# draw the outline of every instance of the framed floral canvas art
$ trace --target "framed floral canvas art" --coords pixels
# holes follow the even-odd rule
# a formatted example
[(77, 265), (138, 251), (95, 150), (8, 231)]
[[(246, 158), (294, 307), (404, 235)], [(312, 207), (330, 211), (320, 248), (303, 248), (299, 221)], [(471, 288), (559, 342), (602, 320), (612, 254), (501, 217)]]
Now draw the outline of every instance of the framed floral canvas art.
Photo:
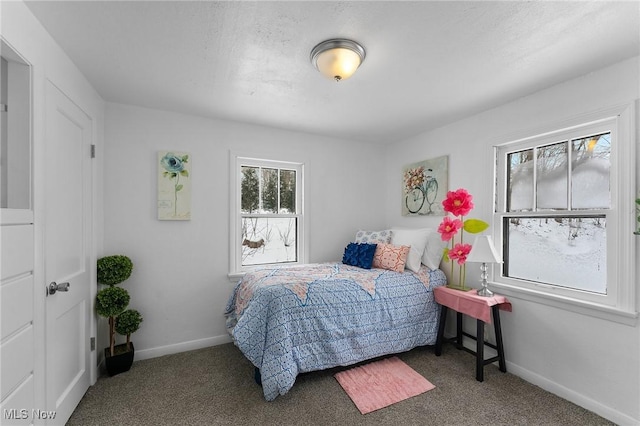
[(158, 190), (157, 211), (159, 220), (191, 220), (191, 160), (189, 154), (184, 152), (168, 151), (160, 151), (157, 156), (158, 164), (158, 181), (157, 186)]
[(402, 213), (403, 216), (423, 215), (444, 215), (442, 203), (448, 191), (448, 156), (443, 156), (437, 158), (426, 160), (408, 165), (403, 168)]

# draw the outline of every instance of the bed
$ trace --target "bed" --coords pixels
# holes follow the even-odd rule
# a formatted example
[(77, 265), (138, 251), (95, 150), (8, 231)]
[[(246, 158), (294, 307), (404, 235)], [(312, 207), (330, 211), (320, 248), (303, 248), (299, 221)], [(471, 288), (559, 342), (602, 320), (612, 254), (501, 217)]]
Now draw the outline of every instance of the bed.
[(380, 356), (407, 351), (418, 346), (435, 344), (440, 307), (434, 300), (433, 288), (446, 284), (446, 277), (441, 270), (420, 265), (416, 272), (406, 269), (400, 272), (376, 268), (366, 269), (342, 263), (322, 263), (305, 265), (271, 267), (247, 273), (234, 289), (226, 307), (227, 327), (237, 347), (256, 368), (257, 381), (260, 377), (265, 399), (269, 401), (288, 392), (294, 384), (297, 375), (301, 373), (349, 365)]

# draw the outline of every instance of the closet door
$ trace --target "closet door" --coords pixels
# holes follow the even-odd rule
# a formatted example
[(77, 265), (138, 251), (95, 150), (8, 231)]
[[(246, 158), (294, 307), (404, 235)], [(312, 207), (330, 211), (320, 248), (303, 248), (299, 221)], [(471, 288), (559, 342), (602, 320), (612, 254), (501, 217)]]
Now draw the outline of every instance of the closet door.
[[(43, 382), (41, 369), (36, 368), (37, 324), (34, 314), (34, 303), (37, 297), (36, 290), (44, 288), (36, 285), (34, 278), (35, 253), (34, 220), (32, 189), (33, 178), (32, 169), (30, 66), (4, 42), (0, 42), (1, 47), (0, 68), (0, 417), (0, 424), (31, 424), (36, 403), (36, 385)], [(42, 301), (43, 294), (39, 294)]]
[(35, 367), (34, 308), (34, 228), (32, 211), (9, 211), (4, 208), (0, 215), (2, 222), (0, 229), (1, 244), (0, 309), (0, 399), (0, 424), (30, 424), (32, 419), (31, 409), (35, 406)]
[(65, 423), (90, 385), (90, 322), (91, 309), (90, 290), (91, 228), (91, 206), (92, 170), (91, 161), (92, 121), (69, 97), (50, 82), (46, 84), (46, 148), (46, 185), (46, 205), (44, 242), (46, 283), (49, 288), (45, 303), (46, 311), (46, 397), (47, 411), (56, 411), (56, 423)]

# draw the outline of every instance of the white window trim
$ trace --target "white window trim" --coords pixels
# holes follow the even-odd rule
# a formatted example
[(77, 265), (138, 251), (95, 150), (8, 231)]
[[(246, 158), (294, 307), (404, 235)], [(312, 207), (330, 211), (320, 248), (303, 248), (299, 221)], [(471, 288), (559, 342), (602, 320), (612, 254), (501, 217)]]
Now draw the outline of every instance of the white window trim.
[(297, 187), (296, 208), (299, 213), (297, 229), (297, 261), (286, 263), (290, 265), (308, 263), (307, 231), (305, 215), (305, 166), (304, 162), (287, 159), (271, 159), (265, 156), (247, 155), (230, 151), (229, 164), (229, 186), (230, 190), (229, 203), (230, 208), (229, 245), (229, 279), (234, 282), (243, 277), (246, 272), (266, 265), (258, 265), (250, 267), (242, 266), (238, 234), (241, 225), (240, 216), (240, 190), (241, 186), (240, 169), (242, 163), (248, 161), (252, 164), (268, 167), (290, 165), (292, 169), (300, 170), (300, 176)]
[[(498, 151), (506, 146), (515, 145), (527, 140), (538, 139), (542, 136), (556, 134), (574, 128), (614, 120), (612, 131), (615, 135), (616, 145), (612, 147), (611, 168), (616, 171), (611, 175), (611, 213), (607, 220), (608, 235), (616, 235), (615, 241), (607, 238), (607, 253), (614, 253), (614, 260), (607, 259), (608, 297), (592, 297), (588, 300), (578, 296), (579, 291), (564, 289), (549, 285), (530, 283), (501, 276), (499, 267), (493, 269), (491, 284), (498, 291), (506, 295), (629, 325), (635, 325), (638, 314), (636, 305), (635, 264), (635, 242), (633, 232), (635, 228), (635, 185), (634, 164), (636, 160), (635, 145), (635, 105), (630, 103), (583, 115), (556, 125), (527, 131), (528, 133), (502, 138), (502, 142), (495, 145), (493, 150), (494, 172), (493, 186), (494, 206), (499, 206), (498, 202), (504, 202), (498, 196), (495, 186), (502, 177), (502, 171), (498, 169)], [(498, 211), (493, 214), (493, 236), (496, 241), (502, 241), (502, 212)]]

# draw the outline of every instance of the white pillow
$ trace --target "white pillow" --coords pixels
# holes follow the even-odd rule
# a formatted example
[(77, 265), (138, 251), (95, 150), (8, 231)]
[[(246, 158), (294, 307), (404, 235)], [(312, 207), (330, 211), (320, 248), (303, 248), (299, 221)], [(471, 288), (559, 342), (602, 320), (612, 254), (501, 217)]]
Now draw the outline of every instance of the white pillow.
[(401, 245), (410, 246), (409, 254), (407, 257), (406, 268), (414, 272), (419, 272), (423, 254), (427, 243), (427, 239), (430, 230), (428, 228), (416, 229), (407, 229), (393, 228), (391, 234), (391, 244), (396, 245)]
[(426, 265), (431, 270), (439, 268), (447, 242), (442, 240), (441, 235), (436, 230), (427, 228), (429, 232), (425, 249), (422, 258), (422, 263)]

